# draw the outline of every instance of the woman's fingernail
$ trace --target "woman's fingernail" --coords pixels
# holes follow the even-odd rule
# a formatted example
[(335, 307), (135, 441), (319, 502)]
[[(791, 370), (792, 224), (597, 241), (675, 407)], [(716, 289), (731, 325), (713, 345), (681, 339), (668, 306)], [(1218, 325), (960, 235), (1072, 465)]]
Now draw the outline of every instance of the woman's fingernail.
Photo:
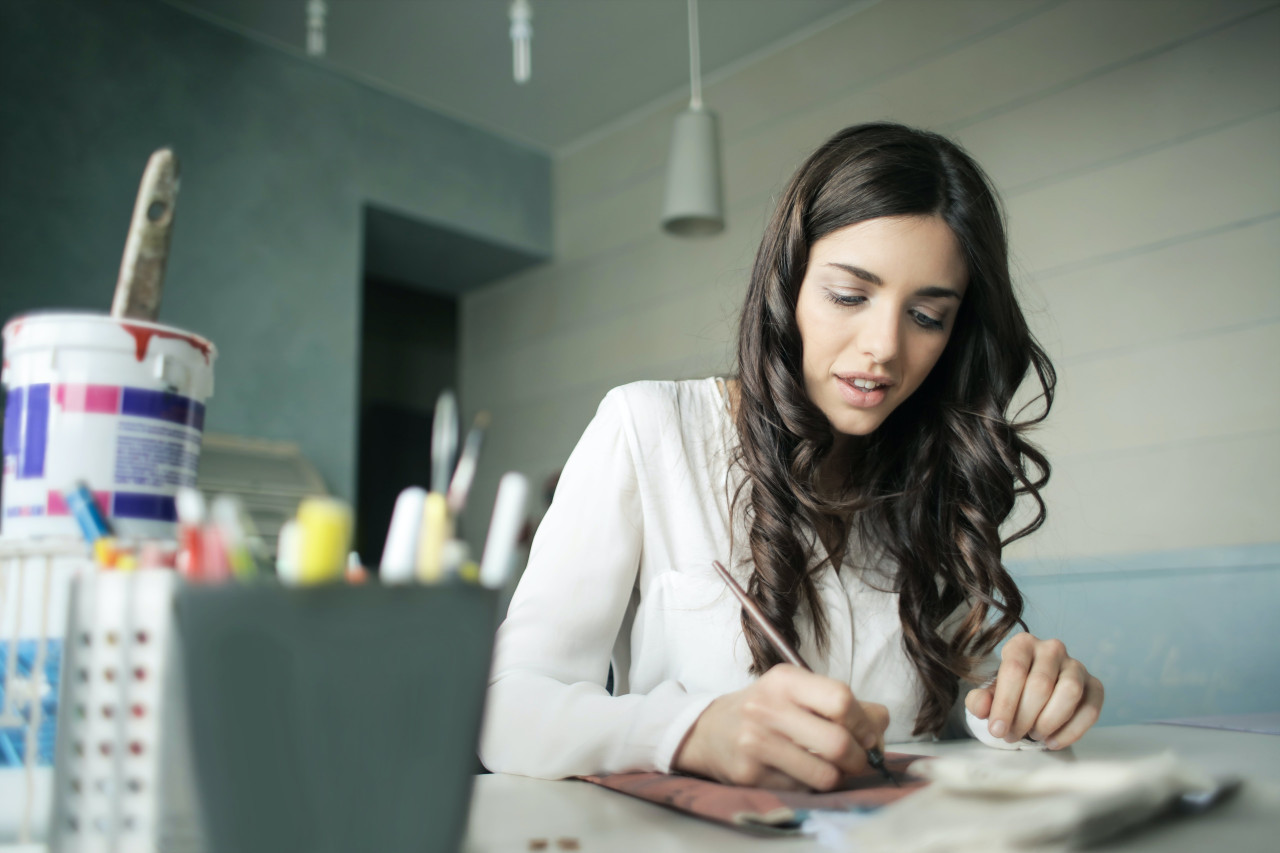
[(1007, 730), (1007, 726), (1005, 722), (1001, 720), (998, 720), (990, 725), (990, 734), (994, 737), (1003, 737)]
[(1059, 748), (1059, 742), (1055, 739), (1051, 738), (1045, 741), (1045, 745), (1051, 750), (1055, 750)]

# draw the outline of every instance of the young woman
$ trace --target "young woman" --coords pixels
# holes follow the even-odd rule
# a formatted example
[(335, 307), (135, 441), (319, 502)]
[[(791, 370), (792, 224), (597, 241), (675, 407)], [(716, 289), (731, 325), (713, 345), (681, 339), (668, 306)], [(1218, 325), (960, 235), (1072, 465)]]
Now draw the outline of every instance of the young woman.
[[(1103, 688), (1056, 640), (1040, 641), (1021, 623), (1022, 597), (1000, 560), (1003, 545), (1040, 527), (1049, 465), (1023, 434), (1047, 415), (1055, 384), (1051, 364), (1028, 330), (1011, 287), (1002, 214), (986, 176), (964, 152), (943, 137), (889, 123), (847, 128), (818, 149), (791, 179), (761, 242), (740, 320), (737, 379), (635, 383), (609, 392), (566, 465), (498, 639), (480, 758), (491, 770), (551, 778), (632, 770), (680, 771), (740, 784), (827, 789), (865, 767), (868, 747), (963, 732), (965, 706), (998, 739), (1041, 739), (1050, 749), (1068, 746), (1095, 722)], [(815, 671), (785, 665), (711, 567), (721, 560)], [(1028, 376), (1040, 383), (1043, 408), (1020, 423), (1009, 410), (1016, 390)], [(1029, 523), (1003, 538), (1000, 530), (1021, 495), (1035, 511)], [(1018, 624), (1024, 628), (994, 657), (993, 648)]]

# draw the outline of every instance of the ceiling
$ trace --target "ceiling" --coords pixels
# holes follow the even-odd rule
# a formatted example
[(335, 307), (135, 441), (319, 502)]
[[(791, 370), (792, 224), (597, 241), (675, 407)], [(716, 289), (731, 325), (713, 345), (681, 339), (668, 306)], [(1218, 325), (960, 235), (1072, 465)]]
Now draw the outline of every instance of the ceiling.
[[(688, 97), (689, 72), (686, 0), (533, 0), (532, 79), (522, 87), (513, 81), (507, 0), (327, 0), (326, 55), (314, 61), (458, 119), (554, 154), (568, 152), (629, 115)], [(711, 79), (866, 7), (877, 0), (699, 0), (702, 73)], [(165, 0), (172, 5), (299, 56), (305, 56), (306, 0)]]

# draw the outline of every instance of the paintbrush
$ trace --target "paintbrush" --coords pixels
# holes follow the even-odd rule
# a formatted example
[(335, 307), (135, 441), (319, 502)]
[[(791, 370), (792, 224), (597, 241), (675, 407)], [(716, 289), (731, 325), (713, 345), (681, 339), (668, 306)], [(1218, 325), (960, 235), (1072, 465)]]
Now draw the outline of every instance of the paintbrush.
[(145, 169), (134, 208), (111, 310), (111, 316), (118, 319), (132, 319), (154, 322), (157, 318), (163, 290), (163, 282), (178, 189), (178, 164), (172, 149), (162, 148), (151, 155)]
[[(810, 672), (814, 671), (786, 640), (760, 609), (758, 605), (746, 592), (719, 561), (713, 561), (713, 566), (742, 605), (752, 620), (766, 636), (775, 649), (786, 662)], [(878, 771), (896, 786), (901, 784), (887, 768), (882, 751), (876, 745), (866, 750), (868, 764)]]
[(449, 484), (446, 495), (449, 509), (455, 517), (464, 510), (473, 483), (479, 456), (485, 432), (490, 422), (489, 412), (481, 411), (476, 416), (465, 440), (464, 446)]
[(443, 552), (446, 542), (454, 538), (453, 517), (446, 497), (453, 473), (458, 444), (458, 423), (456, 398), (451, 390), (445, 390), (439, 396), (434, 413), (431, 443), (431, 470), (430, 489), (424, 501), (420, 533), (418, 539), (417, 576), (421, 582), (434, 583), (442, 580), (444, 575)]

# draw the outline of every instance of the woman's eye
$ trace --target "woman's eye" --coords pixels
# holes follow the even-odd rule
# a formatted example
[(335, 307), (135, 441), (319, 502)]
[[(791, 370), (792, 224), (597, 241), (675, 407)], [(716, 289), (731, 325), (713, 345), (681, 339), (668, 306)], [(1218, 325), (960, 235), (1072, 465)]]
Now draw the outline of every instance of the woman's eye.
[(827, 291), (827, 298), (832, 302), (838, 305), (845, 306), (853, 306), (866, 301), (866, 297), (856, 294), (845, 294), (832, 291)]
[(943, 321), (933, 317), (921, 311), (916, 310), (912, 312), (913, 317), (918, 324), (926, 329), (935, 330), (942, 330), (944, 326)]

